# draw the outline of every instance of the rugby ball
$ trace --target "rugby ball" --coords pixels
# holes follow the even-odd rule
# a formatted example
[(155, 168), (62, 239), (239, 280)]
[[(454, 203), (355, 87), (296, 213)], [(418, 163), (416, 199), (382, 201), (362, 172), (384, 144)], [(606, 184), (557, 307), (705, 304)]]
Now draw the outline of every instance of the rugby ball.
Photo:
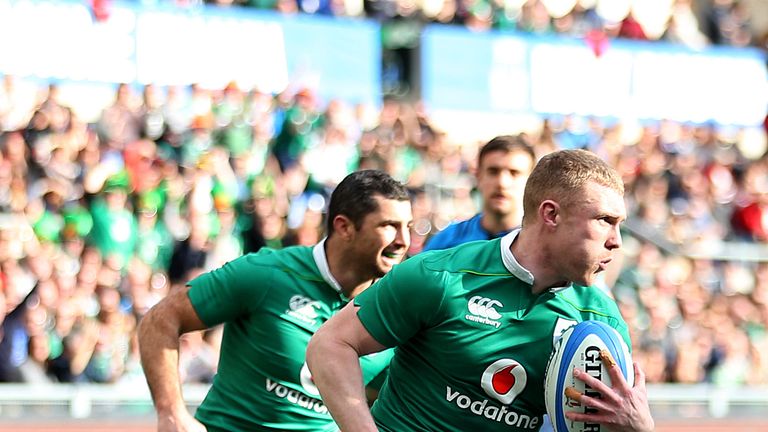
[(564, 394), (566, 387), (573, 387), (582, 394), (594, 397), (600, 397), (599, 393), (588, 386), (584, 382), (573, 377), (573, 369), (577, 368), (586, 372), (611, 387), (611, 380), (600, 355), (601, 350), (608, 350), (631, 387), (634, 382), (634, 372), (632, 360), (627, 346), (620, 334), (612, 327), (600, 321), (588, 320), (579, 323), (565, 330), (555, 345), (548, 364), (545, 379), (545, 404), (555, 432), (568, 432), (601, 431), (601, 425), (572, 421), (564, 416), (567, 411), (590, 412), (591, 408), (586, 408), (577, 402), (568, 398)]

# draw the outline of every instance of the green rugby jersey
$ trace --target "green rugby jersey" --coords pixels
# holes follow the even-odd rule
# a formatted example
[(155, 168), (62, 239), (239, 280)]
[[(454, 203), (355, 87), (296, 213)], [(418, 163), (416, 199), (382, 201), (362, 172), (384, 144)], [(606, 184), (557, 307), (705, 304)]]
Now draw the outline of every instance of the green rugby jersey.
[[(337, 428), (312, 381), (305, 360), (306, 347), (311, 337), (321, 325), (348, 302), (340, 293), (340, 287), (329, 271), (322, 241), (313, 248), (301, 246), (278, 250), (262, 249), (257, 253), (245, 255), (209, 273), (202, 275), (190, 282), (189, 298), (200, 318), (208, 327), (225, 322), (218, 371), (210, 391), (194, 416), (212, 431), (278, 430), (309, 431), (331, 431)], [(366, 384), (385, 371), (392, 355), (390, 351), (362, 358), (361, 364)]]
[(382, 431), (538, 431), (545, 411), (544, 392), (544, 374), (555, 336), (574, 323), (590, 319), (601, 320), (616, 328), (629, 345), (628, 329), (615, 303), (600, 289), (571, 285), (536, 295), (531, 294), (533, 276), (517, 263), (509, 249), (517, 230), (499, 239), (469, 243), (452, 249), (423, 253), (405, 261), (354, 300), (359, 307), (358, 318), (376, 340), (388, 347), (396, 346), (388, 377), (372, 410), (377, 424)]

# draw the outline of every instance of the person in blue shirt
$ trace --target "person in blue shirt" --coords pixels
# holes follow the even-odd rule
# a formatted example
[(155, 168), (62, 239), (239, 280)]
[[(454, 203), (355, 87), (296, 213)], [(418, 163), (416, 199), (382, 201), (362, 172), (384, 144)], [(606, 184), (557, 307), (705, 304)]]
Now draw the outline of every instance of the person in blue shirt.
[(468, 220), (452, 224), (429, 239), (424, 247), (424, 251), (450, 248), (473, 240), (488, 240), (503, 236), (520, 225), (523, 213), (523, 192), (526, 181), (536, 162), (534, 151), (522, 135), (502, 135), (492, 139), (479, 150), (476, 174), (476, 186), (482, 198), (482, 211)]
[[(452, 224), (429, 239), (425, 245), (423, 251), (446, 249), (468, 242), (478, 240), (487, 240), (502, 237), (521, 225), (523, 213), (523, 195), (525, 184), (536, 162), (534, 150), (522, 136), (501, 135), (492, 139), (480, 149), (476, 174), (476, 186), (482, 198), (482, 211), (468, 220)], [(552, 432), (553, 428), (546, 415), (540, 432)]]

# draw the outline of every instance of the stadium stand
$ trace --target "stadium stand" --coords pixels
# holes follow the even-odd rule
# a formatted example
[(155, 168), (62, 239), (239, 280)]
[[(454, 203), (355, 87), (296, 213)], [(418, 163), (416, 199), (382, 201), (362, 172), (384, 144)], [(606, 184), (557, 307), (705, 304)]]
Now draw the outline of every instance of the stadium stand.
[[(136, 324), (154, 303), (195, 275), (259, 248), (314, 243), (322, 238), (324, 206), (333, 187), (352, 169), (379, 168), (406, 182), (413, 191), (415, 224), (410, 255), (419, 253), (426, 238), (452, 221), (471, 217), (477, 211), (471, 174), (480, 140), (459, 142), (434, 122), (423, 104), (387, 97), (377, 109), (339, 99), (322, 99), (314, 88), (292, 87), (277, 93), (239, 88), (237, 84), (218, 87), (115, 84), (113, 99), (99, 107), (95, 118), (83, 118), (61, 98), (58, 85), (3, 73), (0, 98), (0, 383), (105, 383), (143, 386), (135, 335)], [(722, 389), (768, 385), (768, 164), (765, 129), (757, 138), (737, 128), (664, 121), (633, 124), (567, 117), (545, 119), (525, 134), (540, 156), (556, 148), (585, 147), (609, 161), (624, 176), (630, 217), (625, 227), (624, 260), (607, 279), (633, 332), (634, 354), (653, 384), (711, 384)], [(381, 20), (385, 26), (404, 20), (462, 25), (471, 29), (656, 40), (699, 48), (710, 44), (768, 49), (768, 31), (758, 32), (747, 8), (756, 2), (676, 0), (662, 24), (643, 26), (646, 15), (612, 20), (593, 2), (581, 2), (566, 12), (547, 9), (547, 2), (470, 0), (419, 2), (411, 0), (340, 1), (247, 0), (204, 2), (221, 8), (233, 6)], [(215, 373), (220, 329), (184, 336), (180, 366), (184, 383), (209, 383)], [(202, 7), (203, 3), (177, 1), (177, 8)], [(675, 387), (664, 387), (668, 400), (675, 400)]]

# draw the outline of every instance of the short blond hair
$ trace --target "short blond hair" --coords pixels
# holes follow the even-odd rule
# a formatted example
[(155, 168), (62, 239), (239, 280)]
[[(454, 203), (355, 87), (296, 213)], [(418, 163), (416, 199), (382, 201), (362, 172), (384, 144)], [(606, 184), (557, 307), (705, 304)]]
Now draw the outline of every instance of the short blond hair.
[(604, 161), (593, 153), (585, 150), (562, 150), (545, 155), (535, 166), (526, 183), (523, 200), (524, 210), (523, 222), (530, 221), (534, 218), (540, 204), (545, 200), (550, 199), (555, 201), (565, 208), (571, 205), (574, 199), (588, 182), (593, 182), (617, 191), (622, 197), (624, 193), (624, 186), (623, 181), (618, 173)]

